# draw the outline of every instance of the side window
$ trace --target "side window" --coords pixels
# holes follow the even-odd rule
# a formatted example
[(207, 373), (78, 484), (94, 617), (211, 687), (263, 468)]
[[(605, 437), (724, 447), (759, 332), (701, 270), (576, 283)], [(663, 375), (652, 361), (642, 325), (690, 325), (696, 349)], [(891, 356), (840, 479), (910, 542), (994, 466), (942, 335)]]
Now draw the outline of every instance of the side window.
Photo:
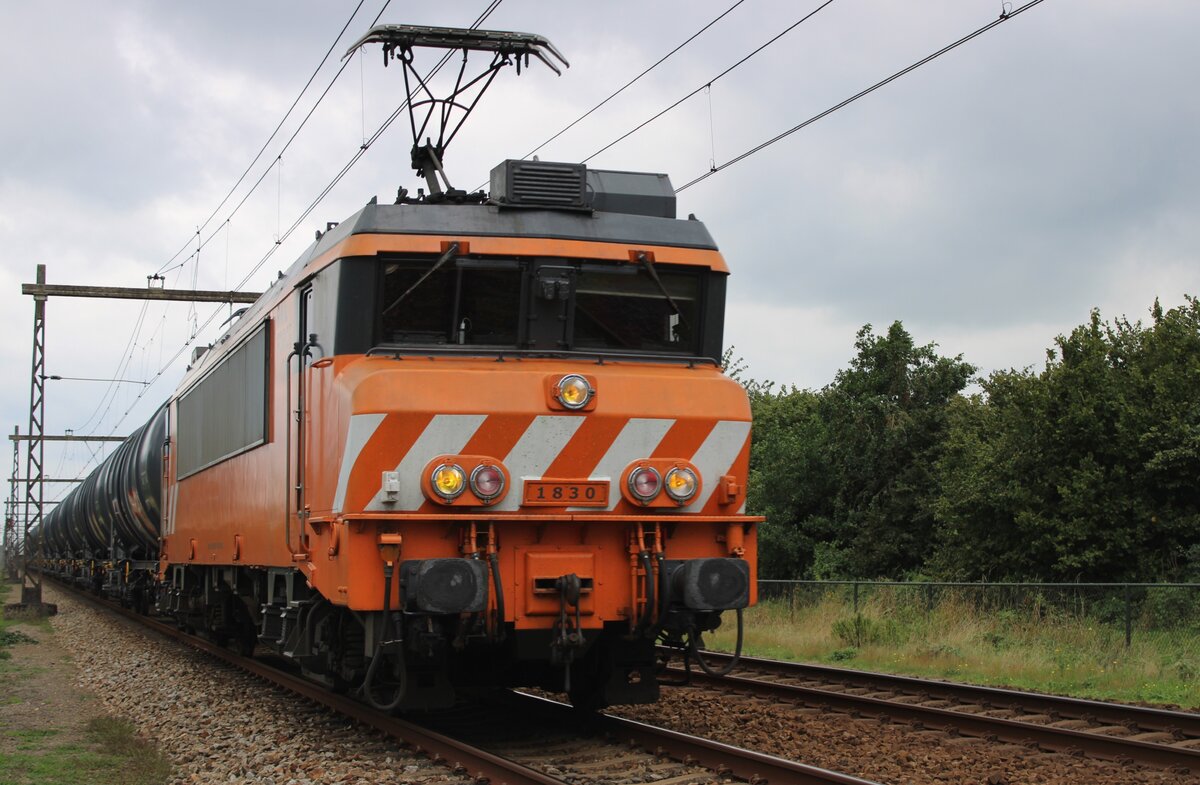
[(203, 379), (179, 397), (176, 470), (180, 479), (265, 442), (267, 430), (267, 391), (268, 375), (267, 358), (268, 322), (264, 322), (254, 333), (231, 352)]

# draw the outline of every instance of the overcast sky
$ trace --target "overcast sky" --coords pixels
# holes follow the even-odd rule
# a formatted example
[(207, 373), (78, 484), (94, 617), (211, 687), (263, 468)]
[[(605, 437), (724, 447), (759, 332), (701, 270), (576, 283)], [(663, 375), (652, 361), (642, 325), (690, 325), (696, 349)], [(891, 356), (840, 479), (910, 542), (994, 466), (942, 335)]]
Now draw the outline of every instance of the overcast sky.
[[(1047, 345), (1100, 308), (1105, 316), (1144, 317), (1156, 297), (1169, 307), (1200, 291), (1200, 107), (1194, 82), (1200, 71), (1200, 4), (1192, 0), (1047, 0), (962, 47), (680, 194), (679, 211), (705, 220), (732, 268), (725, 338), (759, 378), (818, 389), (849, 361), (857, 328), (902, 320), (915, 337), (990, 370), (1041, 365)], [(352, 60), (277, 164), (280, 148), (341, 65), (339, 57), (383, 8), (383, 0), (366, 0), (310, 89), (244, 184), (201, 232), (204, 250), (180, 254), (263, 145), (354, 9), (351, 2), (68, 2), (7, 4), (0, 60), (0, 289), (5, 379), (0, 395), (4, 429), (28, 428), (32, 301), (18, 292), (44, 262), (50, 283), (138, 286), (163, 267), (169, 287), (231, 289), (262, 263), (243, 288), (258, 291), (295, 259), (325, 222), (343, 219), (375, 195), (391, 202), (399, 185), (419, 186), (407, 165), (411, 141), (405, 118), (391, 127), (288, 239), (275, 243), (402, 99), (401, 71), (384, 67), (377, 47)], [(594, 167), (668, 172), (677, 187), (1000, 16), (998, 0), (837, 0), (677, 109), (590, 161)], [(454, 185), (474, 189), (503, 158), (521, 157), (723, 12), (734, 0), (580, 3), (504, 0), (483, 26), (545, 34), (572, 63), (560, 78), (541, 66), (502, 74), (446, 155)], [(213, 340), (229, 308), (52, 298), (47, 317), (47, 372), (64, 376), (155, 381), (151, 386), (51, 380), (47, 389), (46, 431), (126, 435), (175, 389), (191, 349), (184, 344)], [(538, 154), (545, 160), (578, 161), (698, 87), (819, 5), (821, 0), (745, 0), (702, 36)], [(434, 4), (392, 3), (380, 21), (468, 27), (488, 3), (457, 1)], [(89, 463), (88, 446), (48, 445), (46, 474), (74, 476)], [(265, 171), (263, 182), (231, 218), (232, 209)]]

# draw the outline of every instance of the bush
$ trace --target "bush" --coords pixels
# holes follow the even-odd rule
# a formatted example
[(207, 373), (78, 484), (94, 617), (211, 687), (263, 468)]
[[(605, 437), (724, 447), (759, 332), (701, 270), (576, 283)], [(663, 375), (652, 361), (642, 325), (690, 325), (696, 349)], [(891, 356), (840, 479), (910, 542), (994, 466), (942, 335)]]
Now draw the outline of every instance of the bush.
[(898, 622), (891, 618), (880, 620), (857, 614), (850, 617), (843, 617), (835, 620), (832, 625), (832, 631), (839, 640), (848, 646), (856, 647), (874, 644), (897, 644), (905, 642), (907, 636)]
[(1174, 672), (1178, 679), (1185, 684), (1190, 684), (1196, 681), (1198, 675), (1200, 675), (1200, 668), (1195, 661), (1181, 660), (1174, 663), (1170, 666), (1170, 670)]
[(1195, 629), (1200, 622), (1200, 591), (1188, 589), (1166, 587), (1145, 589), (1146, 594), (1139, 618), (1141, 624), (1150, 629)]

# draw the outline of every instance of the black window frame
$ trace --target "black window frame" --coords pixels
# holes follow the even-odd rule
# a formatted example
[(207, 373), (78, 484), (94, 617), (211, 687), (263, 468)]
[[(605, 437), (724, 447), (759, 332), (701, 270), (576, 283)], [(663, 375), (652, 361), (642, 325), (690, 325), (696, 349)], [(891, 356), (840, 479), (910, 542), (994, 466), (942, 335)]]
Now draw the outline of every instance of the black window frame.
[[(389, 304), (384, 302), (386, 266), (396, 263), (434, 264), (438, 254), (382, 254), (377, 257), (376, 293), (371, 332), (373, 350), (394, 350), (399, 353), (419, 353), (422, 349), (438, 351), (460, 350), (475, 353), (534, 352), (540, 354), (586, 354), (592, 356), (618, 355), (651, 359), (658, 357), (710, 358), (719, 362), (724, 321), (724, 298), (726, 273), (692, 265), (655, 264), (660, 275), (683, 273), (697, 278), (695, 337), (686, 351), (655, 349), (577, 348), (574, 339), (576, 289), (575, 280), (583, 270), (619, 275), (640, 275), (644, 269), (634, 262), (619, 263), (574, 257), (535, 257), (464, 255), (451, 262), (456, 273), (443, 342), (397, 342), (384, 340), (382, 310)], [(520, 273), (520, 302), (515, 315), (517, 342), (512, 345), (457, 343), (454, 339), (455, 326), (460, 320), (462, 271), (473, 269), (514, 269)], [(535, 290), (540, 272), (557, 268), (573, 270), (570, 292), (562, 315), (566, 322), (562, 333), (537, 329), (549, 319), (558, 319), (554, 314), (537, 313)]]

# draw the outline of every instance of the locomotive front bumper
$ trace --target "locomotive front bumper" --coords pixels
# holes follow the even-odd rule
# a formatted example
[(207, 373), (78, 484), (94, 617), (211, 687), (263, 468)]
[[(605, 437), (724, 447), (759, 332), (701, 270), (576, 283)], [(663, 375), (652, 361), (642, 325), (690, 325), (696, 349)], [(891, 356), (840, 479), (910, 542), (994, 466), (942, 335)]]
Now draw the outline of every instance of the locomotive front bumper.
[(405, 605), (409, 610), (435, 614), (453, 614), (486, 611), (488, 604), (488, 564), (482, 560), (459, 558), (434, 558), (421, 560), (410, 560), (402, 562), (400, 566), (401, 591)]
[(713, 557), (692, 559), (683, 561), (668, 561), (664, 564), (671, 598), (690, 610), (717, 611), (738, 609), (748, 607), (750, 598), (750, 574), (748, 561), (738, 558)]

